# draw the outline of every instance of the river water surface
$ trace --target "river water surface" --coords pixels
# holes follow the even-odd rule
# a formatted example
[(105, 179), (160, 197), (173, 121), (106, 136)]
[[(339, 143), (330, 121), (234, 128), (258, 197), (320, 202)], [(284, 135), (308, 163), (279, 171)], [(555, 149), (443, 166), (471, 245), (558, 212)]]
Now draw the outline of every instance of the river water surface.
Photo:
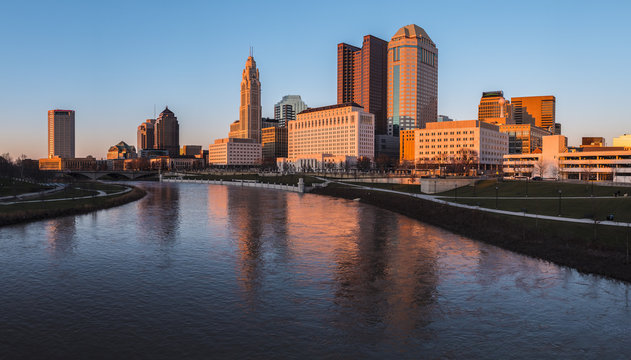
[(90, 214), (0, 228), (0, 358), (91, 358), (95, 357), (192, 358), (557, 358), (631, 358), (631, 313), (628, 284), (585, 274), (495, 248), (381, 209), (356, 202), (313, 195), (259, 189), (198, 184), (145, 184), (138, 185), (148, 190), (148, 196), (134, 203)]

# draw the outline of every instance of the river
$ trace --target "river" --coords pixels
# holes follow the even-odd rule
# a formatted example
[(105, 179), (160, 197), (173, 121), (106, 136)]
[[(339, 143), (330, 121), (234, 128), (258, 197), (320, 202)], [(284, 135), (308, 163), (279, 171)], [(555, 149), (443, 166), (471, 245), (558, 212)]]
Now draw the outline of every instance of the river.
[(0, 228), (0, 358), (36, 357), (55, 358), (272, 358), (631, 358), (631, 313), (628, 284), (578, 272), (481, 243), (391, 212), (356, 202), (314, 195), (250, 188), (200, 184), (139, 183), (149, 194), (139, 201), (99, 212)]

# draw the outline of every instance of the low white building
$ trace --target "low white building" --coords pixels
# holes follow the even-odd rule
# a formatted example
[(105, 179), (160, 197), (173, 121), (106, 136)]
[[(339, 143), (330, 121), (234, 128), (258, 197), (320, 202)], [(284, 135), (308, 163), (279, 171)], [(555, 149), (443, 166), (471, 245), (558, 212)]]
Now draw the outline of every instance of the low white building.
[(624, 183), (631, 183), (631, 151), (619, 148), (595, 147), (587, 147), (573, 151), (568, 150), (566, 137), (561, 135), (543, 136), (543, 146), (541, 152), (530, 154), (514, 154), (504, 156), (503, 172), (508, 176), (540, 177), (545, 179), (610, 181)]
[(347, 155), (336, 156), (329, 154), (321, 154), (317, 155), (303, 155), (295, 157), (290, 160), (289, 158), (277, 158), (277, 166), (280, 171), (304, 171), (327, 170), (346, 170), (357, 167), (357, 158), (353, 156), (345, 156)]
[(217, 139), (213, 144), (209, 145), (209, 165), (221, 165), (225, 166), (240, 165), (260, 165), (262, 160), (262, 149), (261, 144), (252, 139), (242, 138), (225, 138), (221, 139)]

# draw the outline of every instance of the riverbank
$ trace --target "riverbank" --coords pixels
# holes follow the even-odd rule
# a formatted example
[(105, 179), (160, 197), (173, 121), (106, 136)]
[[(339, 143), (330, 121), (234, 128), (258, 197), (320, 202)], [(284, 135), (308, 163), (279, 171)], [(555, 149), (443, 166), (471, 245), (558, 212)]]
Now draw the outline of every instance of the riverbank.
[(315, 188), (311, 193), (349, 199), (359, 199), (364, 203), (380, 207), (448, 230), (462, 235), (512, 251), (577, 269), (581, 272), (602, 275), (617, 279), (631, 282), (631, 264), (628, 263), (629, 229), (622, 227), (614, 227), (595, 224), (570, 224), (550, 220), (517, 218), (513, 216), (502, 215), (471, 209), (461, 208), (404, 195), (351, 187), (337, 184), (330, 184), (326, 188)]
[[(114, 207), (138, 200), (145, 196), (146, 192), (139, 188), (129, 185), (125, 185), (131, 191), (114, 192), (107, 187), (111, 185), (103, 184), (104, 190), (97, 185), (93, 185), (93, 189), (77, 189), (66, 192), (61, 192), (55, 196), (77, 197), (76, 199), (68, 198), (62, 198), (58, 199), (50, 198), (45, 198), (38, 201), (18, 202), (7, 205), (0, 205), (0, 226), (22, 223), (57, 217), (83, 214), (95, 211)], [(106, 193), (101, 196), (82, 196), (88, 192), (96, 192)]]

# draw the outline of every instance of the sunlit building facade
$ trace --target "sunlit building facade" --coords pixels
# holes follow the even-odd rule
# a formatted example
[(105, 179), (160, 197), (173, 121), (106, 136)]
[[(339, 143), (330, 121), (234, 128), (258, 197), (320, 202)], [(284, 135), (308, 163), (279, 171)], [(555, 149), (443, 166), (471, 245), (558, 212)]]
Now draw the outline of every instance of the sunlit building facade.
[(95, 158), (90, 156), (83, 158), (63, 158), (58, 156), (50, 157), (49, 158), (39, 159), (39, 170), (52, 171), (79, 170), (96, 170), (97, 162)]
[(137, 153), (135, 147), (129, 145), (123, 141), (121, 141), (117, 144), (112, 146), (108, 149), (107, 158), (108, 160), (119, 159), (133, 159), (137, 157)]
[(241, 88), (240, 95), (241, 93), (239, 112), (239, 120), (230, 125), (230, 129), (229, 138), (236, 138), (253, 139), (256, 143), (261, 143), (261, 123), (262, 119), (261, 96), (261, 85), (259, 79), (259, 71), (256, 66), (256, 62), (252, 56), (249, 56), (246, 61), (246, 64), (242, 74)]
[(500, 132), (507, 134), (509, 138), (509, 154), (524, 154), (531, 153), (542, 147), (544, 136), (553, 135), (550, 131), (528, 124), (509, 124), (507, 125), (499, 125)]
[(363, 110), (360, 105), (353, 103), (347, 103), (308, 109), (298, 114), (297, 120), (290, 122), (288, 126), (288, 162), (301, 158), (321, 159), (323, 154), (335, 157), (350, 157), (356, 159), (363, 157), (374, 159), (374, 115)]
[(224, 166), (247, 165), (261, 165), (262, 153), (261, 144), (252, 139), (246, 138), (225, 138), (215, 140), (215, 142), (209, 146), (209, 165), (217, 166), (218, 165)]
[(155, 144), (155, 127), (156, 119), (147, 119), (145, 122), (138, 126), (137, 133), (137, 146), (138, 150), (153, 149)]
[(436, 122), (438, 103), (438, 51), (436, 45), (422, 28), (416, 25), (408, 25), (398, 30), (388, 44), (387, 109), (388, 134), (398, 136), (399, 130), (422, 128), (428, 123)]
[(75, 110), (62, 110), (56, 109), (48, 111), (48, 157), (73, 158), (75, 157)]
[(464, 153), (475, 159), (474, 163), (481, 169), (491, 169), (498, 168), (502, 163), (504, 155), (508, 154), (508, 135), (500, 132), (498, 126), (475, 120), (466, 120), (462, 121), (440, 122), (427, 123), (425, 129), (415, 129), (402, 132), (401, 143), (401, 161), (412, 161), (416, 164), (421, 163), (443, 163), (460, 160)]
[(528, 97), (512, 97), (511, 102), (513, 110), (513, 119), (516, 124), (530, 124), (550, 131), (551, 132), (555, 133), (556, 115), (555, 117), (556, 100), (554, 96), (532, 96)]
[(507, 124), (512, 124), (512, 111), (510, 102), (504, 98), (503, 91), (493, 91), (491, 92), (483, 92), (478, 109), (478, 120), (498, 125)]
[(180, 151), (180, 155), (183, 156), (199, 156), (202, 151), (202, 146), (200, 145), (183, 145)]
[(338, 44), (337, 61), (337, 104), (354, 102), (362, 106), (365, 111), (375, 115), (375, 131), (378, 135), (387, 133), (387, 121), (386, 117), (387, 105), (387, 60), (388, 42), (371, 35), (365, 35), (361, 48), (343, 43)]
[(614, 147), (618, 147), (631, 148), (631, 134), (624, 134), (624, 135), (617, 137), (613, 138), (613, 145)]

